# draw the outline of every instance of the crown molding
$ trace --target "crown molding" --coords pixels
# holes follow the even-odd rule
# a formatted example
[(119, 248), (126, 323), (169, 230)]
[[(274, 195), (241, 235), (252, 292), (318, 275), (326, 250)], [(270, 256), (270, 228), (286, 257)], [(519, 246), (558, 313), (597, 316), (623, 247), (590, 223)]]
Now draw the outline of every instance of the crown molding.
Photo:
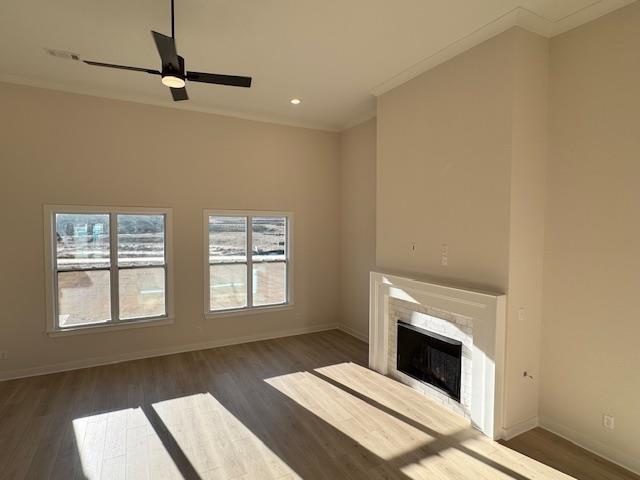
[(551, 36), (555, 36), (566, 32), (598, 18), (611, 12), (631, 4), (637, 0), (596, 0), (590, 5), (584, 8), (578, 10), (562, 18), (556, 20), (552, 22), (552, 32)]
[(372, 94), (377, 97), (464, 52), (514, 27), (519, 27), (546, 38), (551, 38), (595, 19), (601, 16), (635, 2), (637, 0), (596, 0), (595, 2), (564, 17), (554, 20), (543, 17), (523, 7), (517, 7), (482, 26), (469, 34), (463, 36), (372, 89)]
[(339, 130), (342, 132), (358, 126), (367, 122), (372, 119), (376, 117), (377, 113), (376, 108), (374, 103), (373, 108), (368, 111), (364, 114), (360, 116), (356, 117), (351, 121), (343, 125), (343, 127)]
[(343, 129), (309, 122), (297, 122), (273, 117), (249, 114), (230, 110), (201, 107), (195, 105), (175, 104), (171, 102), (164, 102), (149, 98), (142, 98), (138, 96), (126, 94), (118, 94), (92, 88), (72, 86), (58, 83), (8, 74), (0, 73), (0, 82), (57, 91), (66, 93), (103, 98), (172, 109), (217, 115), (245, 120), (291, 127), (302, 128), (337, 133)]

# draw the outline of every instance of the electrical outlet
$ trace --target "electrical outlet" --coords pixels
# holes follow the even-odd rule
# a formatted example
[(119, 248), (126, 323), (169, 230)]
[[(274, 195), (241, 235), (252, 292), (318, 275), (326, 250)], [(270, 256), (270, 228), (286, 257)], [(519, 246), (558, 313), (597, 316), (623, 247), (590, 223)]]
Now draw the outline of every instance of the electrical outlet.
[(442, 244), (441, 253), (441, 265), (443, 266), (447, 266), (448, 264), (448, 245), (446, 244)]
[(0, 360), (4, 360), (8, 359), (8, 352), (6, 351), (0, 351)]
[(525, 320), (525, 312), (524, 308), (519, 308), (517, 313), (518, 317), (518, 319), (520, 322), (524, 322)]
[(603, 427), (612, 430), (616, 427), (615, 426), (614, 418), (612, 415), (604, 414), (603, 415)]

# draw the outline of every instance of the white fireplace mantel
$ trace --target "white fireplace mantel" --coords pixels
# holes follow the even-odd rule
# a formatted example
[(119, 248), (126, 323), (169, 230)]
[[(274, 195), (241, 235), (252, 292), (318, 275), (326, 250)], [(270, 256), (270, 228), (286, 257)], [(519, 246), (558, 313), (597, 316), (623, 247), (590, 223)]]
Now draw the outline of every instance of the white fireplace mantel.
[(389, 299), (396, 299), (414, 304), (418, 307), (424, 307), (471, 319), (473, 323), (472, 369), (470, 417), (474, 426), (492, 439), (497, 439), (503, 436), (503, 417), (502, 413), (506, 304), (506, 295), (487, 293), (435, 284), (415, 277), (379, 272), (370, 272), (370, 283), (369, 367), (385, 375), (388, 375), (389, 344)]

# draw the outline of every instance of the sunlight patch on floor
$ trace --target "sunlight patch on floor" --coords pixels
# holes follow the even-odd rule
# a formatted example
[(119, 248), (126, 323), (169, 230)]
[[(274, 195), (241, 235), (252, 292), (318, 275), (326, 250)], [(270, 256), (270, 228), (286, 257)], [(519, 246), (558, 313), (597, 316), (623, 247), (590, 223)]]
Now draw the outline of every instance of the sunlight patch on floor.
[(381, 459), (389, 459), (429, 444), (434, 438), (426, 433), (407, 424), (330, 384), (309, 372), (297, 372), (290, 374), (264, 379), (267, 383), (343, 434), (348, 436)]
[(470, 421), (444, 408), (440, 404), (408, 386), (402, 384), (397, 381), (352, 362), (344, 362), (315, 369), (315, 371), (340, 385), (361, 395), (380, 405), (405, 416), (439, 435), (453, 435), (465, 430), (476, 432), (472, 429)]
[(526, 466), (521, 457), (483, 435), (472, 427), (469, 421), (453, 413), (422, 394), (396, 381), (354, 363), (348, 362), (314, 369), (318, 374), (346, 391), (363, 397), (368, 405), (372, 404), (410, 425), (416, 426), (420, 431), (430, 433), (434, 439), (420, 448), (388, 459), (390, 463), (398, 467), (403, 474), (410, 478), (489, 478), (493, 479), (568, 478), (561, 473), (545, 465), (527, 459)]
[[(152, 405), (153, 412), (146, 412), (140, 407), (99, 414), (73, 420), (74, 433), (85, 477), (89, 480), (114, 479), (180, 479), (189, 477), (188, 472), (195, 472), (202, 479), (230, 479), (245, 476), (264, 479), (300, 478), (252, 432), (230, 413), (208, 392), (159, 402)], [(191, 468), (178, 468), (186, 462)]]
[(89, 480), (134, 478), (149, 478), (151, 472), (147, 471), (150, 457), (154, 458), (158, 470), (172, 474), (179, 473), (170, 456), (163, 449), (160, 440), (141, 408), (131, 408), (122, 410), (107, 412), (73, 420), (73, 427), (78, 451), (85, 477)]
[(175, 439), (180, 448), (198, 473), (203, 474), (203, 478), (233, 478), (248, 474), (256, 478), (278, 478), (295, 473), (250, 430), (209, 393), (205, 393), (156, 403), (152, 406)]

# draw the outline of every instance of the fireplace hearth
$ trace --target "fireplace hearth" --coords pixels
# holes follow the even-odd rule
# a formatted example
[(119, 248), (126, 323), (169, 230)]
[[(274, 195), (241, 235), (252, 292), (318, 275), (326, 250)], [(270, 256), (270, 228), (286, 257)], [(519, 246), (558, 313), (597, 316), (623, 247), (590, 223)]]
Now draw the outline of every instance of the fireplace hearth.
[(462, 351), (462, 342), (438, 334), (398, 320), (397, 325), (397, 370), (417, 380), (430, 385), (455, 400), (459, 402), (461, 393)]

